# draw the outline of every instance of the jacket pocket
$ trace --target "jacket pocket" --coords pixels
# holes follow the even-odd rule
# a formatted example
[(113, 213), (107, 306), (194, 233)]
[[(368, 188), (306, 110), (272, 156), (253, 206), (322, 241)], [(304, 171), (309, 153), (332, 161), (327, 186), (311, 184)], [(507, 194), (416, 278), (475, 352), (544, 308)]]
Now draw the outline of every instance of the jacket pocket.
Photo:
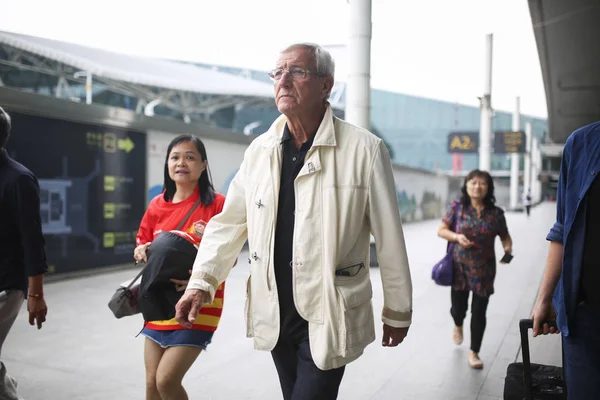
[(335, 286), (342, 303), (342, 311), (340, 314), (340, 335), (342, 356), (346, 356), (346, 352), (355, 346), (364, 345), (374, 340), (374, 320), (371, 300), (373, 292), (368, 268), (362, 267), (357, 267), (361, 264), (356, 262), (358, 273), (353, 276), (344, 276), (337, 275), (335, 278)]
[(247, 278), (246, 287), (245, 311), (246, 331), (246, 337), (250, 338), (253, 337), (253, 324), (252, 317), (251, 294), (251, 275)]

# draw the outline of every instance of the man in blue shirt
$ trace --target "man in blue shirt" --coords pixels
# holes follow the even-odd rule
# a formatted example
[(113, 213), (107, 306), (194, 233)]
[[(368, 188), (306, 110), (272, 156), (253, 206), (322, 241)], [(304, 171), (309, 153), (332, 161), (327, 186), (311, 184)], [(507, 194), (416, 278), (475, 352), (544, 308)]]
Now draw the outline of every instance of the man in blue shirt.
[[(46, 319), (47, 309), (43, 294), (43, 278), (47, 268), (44, 240), (41, 227), (39, 186), (36, 178), (28, 169), (10, 158), (4, 148), (11, 130), (11, 121), (9, 116), (0, 106), (0, 352), (3, 343), (18, 314), (24, 299), (27, 298), (27, 309), (29, 313), (29, 323), (40, 328)], [(0, 360), (0, 400), (17, 400), (15, 380), (7, 375), (5, 365)]]
[[(577, 400), (598, 399), (600, 395), (600, 181), (597, 177), (600, 173), (600, 121), (574, 131), (567, 140), (564, 147), (557, 193), (557, 219), (547, 237), (550, 243), (546, 269), (532, 317), (534, 321), (533, 335), (562, 332), (563, 338), (564, 361), (568, 398)], [(555, 319), (557, 323), (557, 329), (543, 322)]]

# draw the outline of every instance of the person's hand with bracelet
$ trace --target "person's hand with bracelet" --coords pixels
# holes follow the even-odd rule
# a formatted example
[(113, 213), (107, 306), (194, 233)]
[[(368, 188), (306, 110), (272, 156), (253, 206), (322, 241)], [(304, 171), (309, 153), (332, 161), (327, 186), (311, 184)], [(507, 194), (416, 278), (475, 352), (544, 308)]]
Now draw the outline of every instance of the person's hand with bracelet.
[(41, 329), (42, 325), (46, 320), (47, 311), (48, 311), (46, 303), (44, 297), (43, 292), (36, 292), (30, 291), (28, 294), (27, 305), (27, 309), (29, 313), (29, 321), (30, 325), (37, 324), (38, 329)]

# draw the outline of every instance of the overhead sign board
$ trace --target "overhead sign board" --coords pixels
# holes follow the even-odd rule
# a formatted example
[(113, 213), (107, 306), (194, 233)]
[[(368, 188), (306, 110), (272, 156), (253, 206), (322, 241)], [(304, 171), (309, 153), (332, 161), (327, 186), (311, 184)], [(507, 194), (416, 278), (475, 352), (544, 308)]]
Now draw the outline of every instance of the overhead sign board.
[(498, 154), (513, 153), (526, 153), (526, 137), (524, 132), (516, 131), (497, 131), (494, 135), (494, 142), (493, 149), (494, 153)]
[[(524, 132), (520, 131), (496, 131), (493, 136), (493, 153), (497, 154), (522, 153), (526, 153), (526, 136)], [(457, 131), (449, 133), (447, 140), (447, 148), (449, 153), (454, 153), (473, 154), (479, 152), (479, 131)]]
[(469, 132), (451, 132), (448, 136), (448, 153), (477, 153), (479, 149), (479, 132), (475, 131), (471, 131)]

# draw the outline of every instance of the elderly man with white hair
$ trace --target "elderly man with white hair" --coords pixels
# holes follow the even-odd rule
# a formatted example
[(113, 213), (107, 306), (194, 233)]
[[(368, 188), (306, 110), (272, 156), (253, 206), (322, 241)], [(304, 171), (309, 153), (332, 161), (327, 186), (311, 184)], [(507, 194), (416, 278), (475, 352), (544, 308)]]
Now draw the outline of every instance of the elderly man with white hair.
[(281, 115), (264, 134), (260, 135), (247, 149), (241, 166), (230, 186), (222, 213), (216, 216), (208, 223), (186, 291), (176, 308), (177, 318), (182, 325), (189, 326), (202, 306), (211, 302), (219, 284), (226, 279), (247, 238), (251, 273), (247, 282), (246, 319), (248, 337), (253, 337), (255, 349), (271, 351), (285, 400), (336, 399), (346, 364), (361, 356), (366, 346), (375, 340), (369, 260), (371, 233), (375, 239), (384, 293), (382, 346), (395, 347), (405, 339), (412, 319), (412, 286), (390, 157), (382, 140), (366, 130), (335, 117), (328, 99), (334, 83), (334, 62), (330, 54), (318, 45), (301, 43), (290, 46), (281, 52), (275, 67), (269, 74), (274, 82), (275, 100)]

